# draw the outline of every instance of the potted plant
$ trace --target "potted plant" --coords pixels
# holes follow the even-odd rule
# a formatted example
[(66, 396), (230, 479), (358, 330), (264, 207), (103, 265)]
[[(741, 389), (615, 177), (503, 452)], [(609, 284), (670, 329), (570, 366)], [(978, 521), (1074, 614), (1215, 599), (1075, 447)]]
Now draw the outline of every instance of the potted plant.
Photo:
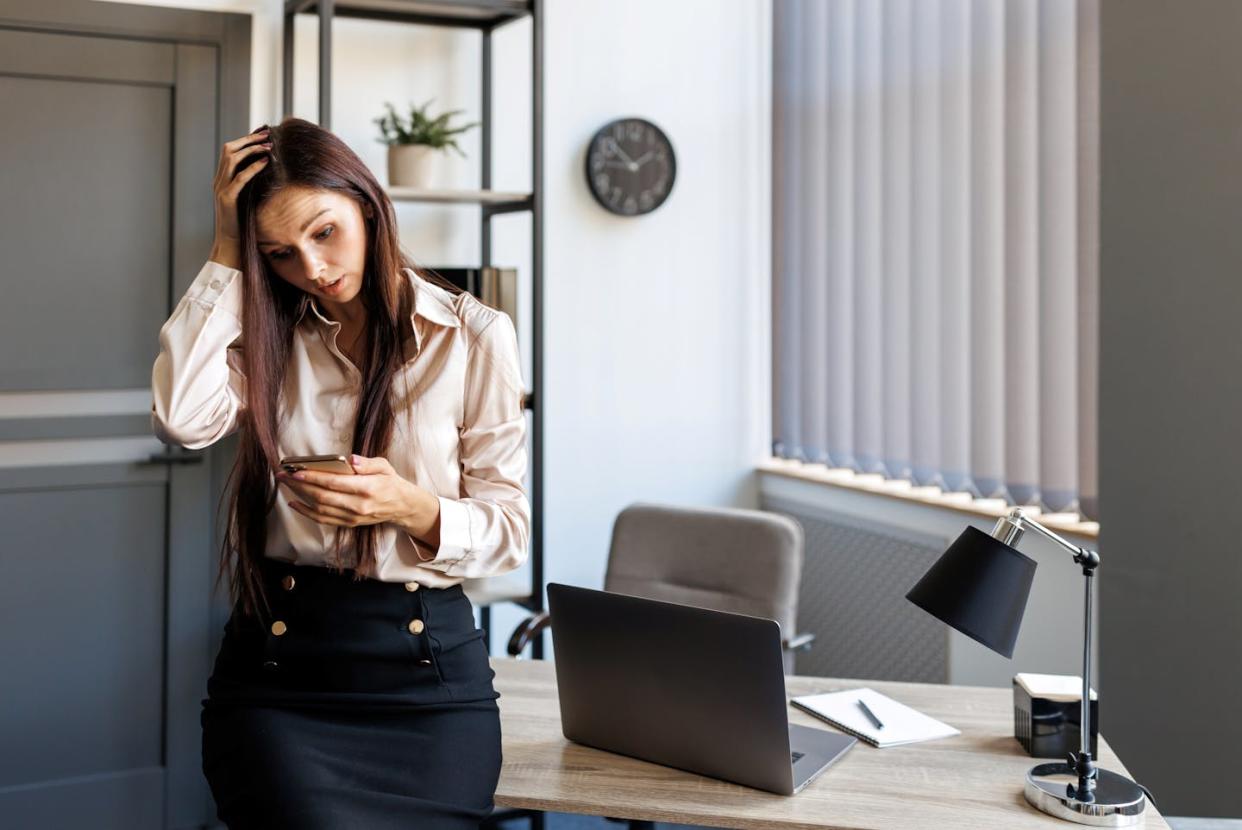
[(382, 137), (376, 140), (388, 145), (388, 173), (390, 186), (428, 187), (431, 181), (433, 155), (450, 147), (465, 159), (455, 137), (480, 123), (474, 122), (459, 126), (450, 125), (452, 118), (464, 110), (454, 110), (433, 116), (426, 113), (433, 99), (419, 107), (410, 106), (409, 119), (404, 119), (398, 114), (391, 103), (385, 102), (387, 113), (372, 120), (379, 126)]

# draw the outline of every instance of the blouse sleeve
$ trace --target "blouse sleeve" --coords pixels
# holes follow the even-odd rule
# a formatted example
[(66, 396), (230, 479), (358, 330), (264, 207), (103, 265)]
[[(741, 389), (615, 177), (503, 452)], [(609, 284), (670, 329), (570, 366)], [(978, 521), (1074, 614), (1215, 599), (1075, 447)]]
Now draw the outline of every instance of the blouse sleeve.
[(241, 271), (208, 260), (159, 332), (160, 349), (152, 370), (153, 402), (151, 420), (153, 433), (165, 444), (178, 444), (188, 449), (203, 449), (236, 430), (240, 413), (245, 411), (245, 386), (240, 347), (231, 347), (242, 333)]
[(509, 315), (497, 311), (469, 347), (465, 373), (464, 423), (460, 431), (461, 499), (440, 498), (440, 539), (438, 551), (411, 536), (422, 566), (465, 578), (497, 575), (519, 568), (527, 558), (530, 527), (530, 505), (523, 486), (527, 468), (526, 417), (521, 403), (522, 385), (516, 333)]

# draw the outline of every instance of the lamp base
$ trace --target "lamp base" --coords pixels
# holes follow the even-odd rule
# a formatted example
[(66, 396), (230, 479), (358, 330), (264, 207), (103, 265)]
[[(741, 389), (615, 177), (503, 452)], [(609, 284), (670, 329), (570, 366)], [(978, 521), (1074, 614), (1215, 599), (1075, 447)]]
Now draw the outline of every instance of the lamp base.
[(1067, 821), (1094, 826), (1114, 827), (1134, 825), (1142, 822), (1147, 800), (1143, 789), (1125, 776), (1098, 768), (1093, 800), (1089, 802), (1080, 801), (1069, 793), (1070, 788), (1077, 783), (1077, 770), (1065, 762), (1038, 764), (1028, 771), (1024, 793), (1027, 801), (1036, 808), (1050, 815)]

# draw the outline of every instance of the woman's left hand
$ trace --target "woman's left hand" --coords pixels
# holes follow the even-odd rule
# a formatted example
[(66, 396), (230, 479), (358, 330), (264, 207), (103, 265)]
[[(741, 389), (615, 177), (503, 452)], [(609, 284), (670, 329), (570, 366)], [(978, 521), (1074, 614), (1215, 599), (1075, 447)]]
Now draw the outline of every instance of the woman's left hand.
[(299, 495), (301, 501), (289, 501), (290, 506), (299, 513), (323, 524), (347, 527), (354, 527), (391, 521), (404, 525), (410, 524), (420, 505), (428, 502), (420, 488), (399, 475), (385, 458), (350, 455), (350, 461), (357, 475), (340, 474), (306, 470), (291, 475), (281, 471), (276, 474), (277, 479)]

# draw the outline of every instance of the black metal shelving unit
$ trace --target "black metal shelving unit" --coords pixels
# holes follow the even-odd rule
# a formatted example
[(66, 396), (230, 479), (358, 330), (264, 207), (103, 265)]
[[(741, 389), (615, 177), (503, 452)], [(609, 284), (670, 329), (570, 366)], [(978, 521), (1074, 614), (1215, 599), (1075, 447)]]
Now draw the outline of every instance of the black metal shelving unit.
[[(543, 345), (543, 191), (542, 183), (543, 111), (543, 0), (285, 0), (283, 38), (282, 112), (292, 114), (294, 21), (298, 14), (316, 14), (319, 21), (318, 56), (318, 124), (331, 130), (332, 20), (340, 16), (382, 21), (479, 30), (482, 36), (481, 109), (481, 190), (451, 191), (395, 187), (387, 189), (390, 199), (429, 204), (478, 204), (481, 214), (481, 237), (480, 267), (491, 266), (491, 219), (500, 214), (529, 211), (532, 216), (532, 378), (524, 403), (532, 412), (530, 579), (529, 586), (504, 576), (486, 580), (472, 580), (467, 593), (480, 608), (482, 627), (487, 630), (490, 650), (490, 607), (497, 602), (512, 602), (532, 612), (543, 610), (543, 425), (542, 413)], [(529, 194), (491, 191), (492, 129), (492, 34), (499, 27), (527, 16), (532, 19), (532, 188)], [(531, 645), (533, 658), (543, 658), (542, 639), (536, 639)]]

